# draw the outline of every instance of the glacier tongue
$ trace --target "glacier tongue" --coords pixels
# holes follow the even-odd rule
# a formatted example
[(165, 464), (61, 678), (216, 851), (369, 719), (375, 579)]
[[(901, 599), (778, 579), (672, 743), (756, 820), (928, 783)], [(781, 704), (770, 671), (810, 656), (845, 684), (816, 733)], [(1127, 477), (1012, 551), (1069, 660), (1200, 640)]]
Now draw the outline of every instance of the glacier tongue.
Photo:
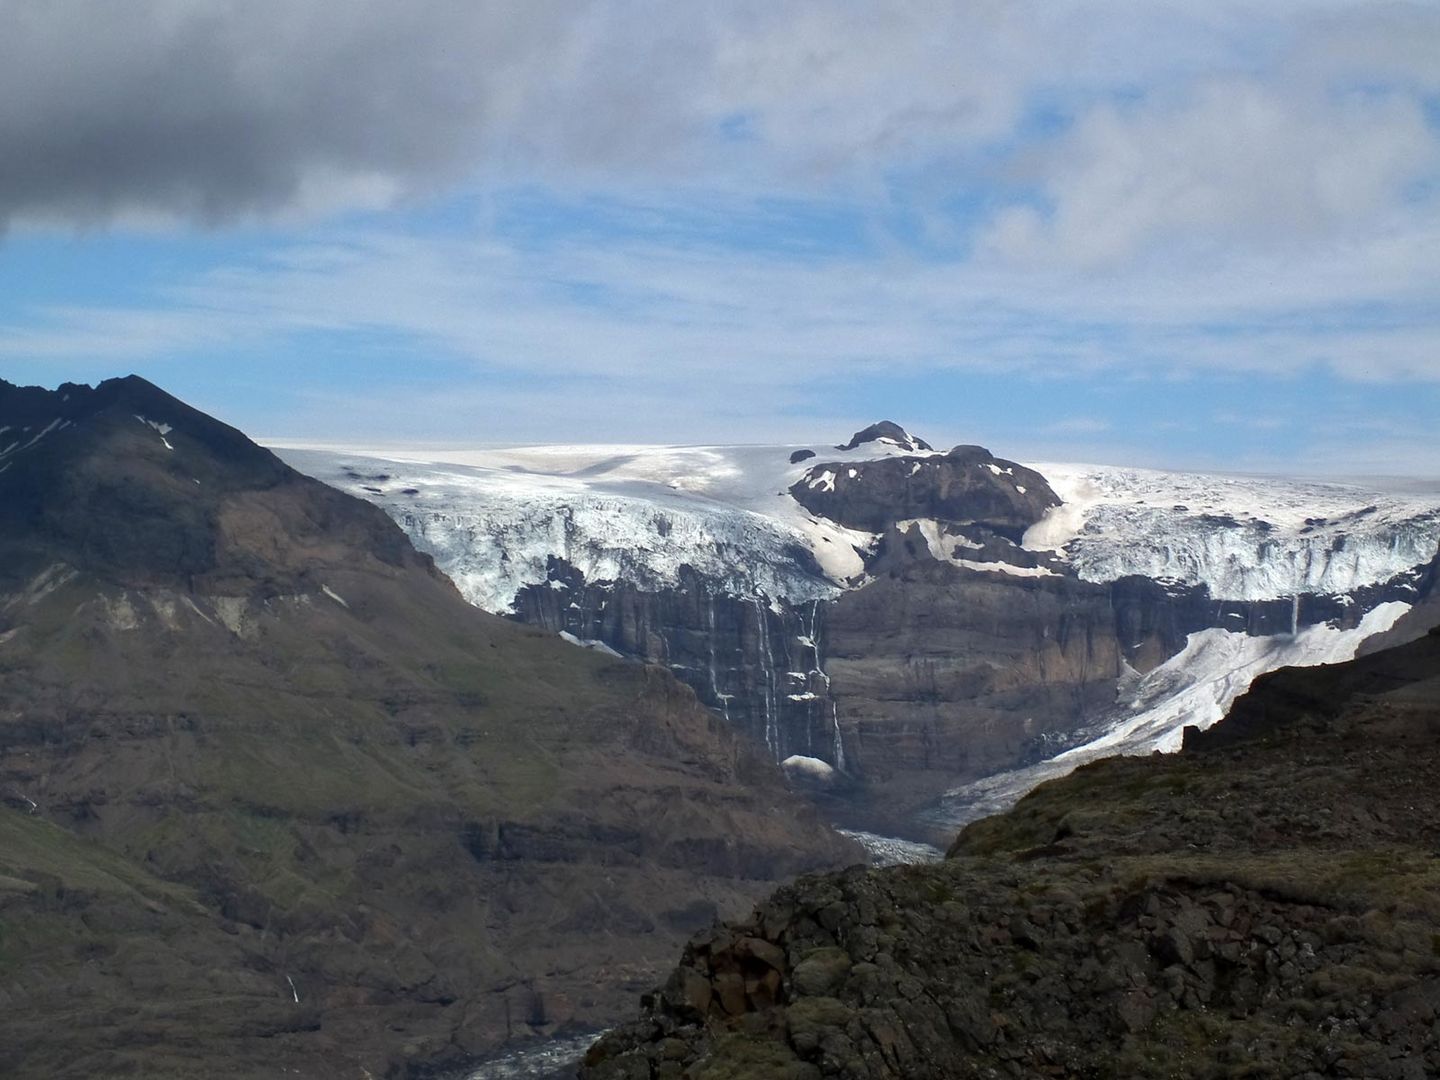
[(1257, 676), (1284, 666), (1310, 666), (1351, 660), (1364, 639), (1389, 629), (1411, 605), (1394, 601), (1377, 605), (1352, 629), (1340, 630), (1324, 624), (1307, 627), (1294, 634), (1260, 637), (1214, 628), (1190, 634), (1183, 650), (1132, 684), (1114, 714), (1091, 739), (1039, 763), (986, 778), (947, 793), (931, 820), (948, 825), (957, 825), (1004, 810), (1041, 782), (1067, 774), (1083, 764), (1103, 757), (1179, 751), (1185, 726), (1207, 728), (1224, 718), (1234, 700), (1246, 691)]
[(1206, 585), (1215, 600), (1264, 600), (1309, 594), (1344, 594), (1360, 587), (1378, 584), (1434, 559), (1440, 544), (1440, 502), (1432, 498), (1391, 495), (1344, 485), (1310, 481), (1178, 473), (1100, 466), (1044, 464), (1031, 466), (1045, 475), (1065, 503), (1026, 533), (1025, 546), (1034, 550), (1063, 550), (1081, 578), (1101, 583), (1132, 575)]

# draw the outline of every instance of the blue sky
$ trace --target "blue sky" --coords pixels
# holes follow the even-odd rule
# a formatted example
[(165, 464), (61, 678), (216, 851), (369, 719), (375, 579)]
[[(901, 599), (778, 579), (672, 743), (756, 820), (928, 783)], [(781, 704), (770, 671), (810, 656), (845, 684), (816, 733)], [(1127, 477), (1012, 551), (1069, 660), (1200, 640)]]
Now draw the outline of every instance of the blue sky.
[(47, 385), (136, 371), (258, 436), (380, 446), (517, 441), (838, 441), (869, 420), (893, 417), (935, 442), (980, 441), (1008, 457), (1336, 474), (1440, 473), (1440, 4), (1324, 1), (1254, 4), (885, 2), (448, 4), (367, 2), (143, 0), (119, 10), (63, 0), (14, 12), (0, 57), (0, 376)]

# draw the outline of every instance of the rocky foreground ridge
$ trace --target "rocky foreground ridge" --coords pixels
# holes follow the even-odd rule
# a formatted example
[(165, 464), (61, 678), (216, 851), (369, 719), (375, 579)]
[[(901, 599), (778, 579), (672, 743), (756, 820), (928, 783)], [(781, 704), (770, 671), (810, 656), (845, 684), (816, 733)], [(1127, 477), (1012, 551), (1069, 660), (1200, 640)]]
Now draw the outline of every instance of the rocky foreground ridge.
[(967, 826), (942, 864), (811, 876), (776, 892), (745, 921), (719, 926), (694, 938), (667, 982), (645, 999), (641, 1019), (595, 1044), (581, 1073), (588, 1080), (816, 1080), (820, 1078), (1165, 1077), (1354, 1077), (1419, 1080), (1440, 1072), (1440, 632), (1342, 665), (1280, 671), (1261, 678), (1216, 728), (1190, 735), (1180, 755), (1103, 760), (1035, 790), (1011, 812)]
[(9, 1077), (402, 1077), (489, 1051), (512, 1039), (596, 1029), (620, 1017), (690, 933), (801, 871), (857, 861), (861, 852), (829, 830), (727, 726), (666, 672), (583, 650), (472, 607), (379, 509), (295, 472), (240, 433), (134, 377), (51, 391), (0, 384), (0, 1074)]

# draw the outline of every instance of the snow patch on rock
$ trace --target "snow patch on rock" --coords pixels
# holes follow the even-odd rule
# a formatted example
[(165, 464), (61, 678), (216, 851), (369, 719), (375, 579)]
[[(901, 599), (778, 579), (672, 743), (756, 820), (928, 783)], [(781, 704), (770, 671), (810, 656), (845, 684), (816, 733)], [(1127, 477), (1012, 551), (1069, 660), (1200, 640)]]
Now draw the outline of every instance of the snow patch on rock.
[(814, 757), (803, 755), (791, 755), (780, 763), (782, 768), (788, 775), (799, 776), (826, 783), (832, 782), (836, 775), (835, 770), (829, 763)]
[(873, 866), (887, 866), (939, 862), (945, 855), (939, 848), (924, 843), (884, 836), (864, 831), (839, 828), (837, 832), (860, 843), (865, 849)]
[(569, 644), (588, 649), (616, 658), (623, 658), (621, 654), (603, 641), (597, 639), (581, 638), (566, 631), (560, 631), (558, 636)]

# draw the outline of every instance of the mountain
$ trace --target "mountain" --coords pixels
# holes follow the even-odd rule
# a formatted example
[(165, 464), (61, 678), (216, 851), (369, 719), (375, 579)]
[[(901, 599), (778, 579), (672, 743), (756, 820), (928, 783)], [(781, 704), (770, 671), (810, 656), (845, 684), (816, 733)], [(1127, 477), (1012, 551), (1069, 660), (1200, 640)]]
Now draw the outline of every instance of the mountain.
[(555, 635), (478, 611), (376, 507), (301, 475), (236, 431), (134, 377), (49, 391), (0, 384), (0, 1073), (18, 1077), (408, 1076), (490, 1050), (510, 1039), (594, 1029), (614, 1019), (686, 935), (796, 873), (861, 857), (786, 789), (782, 776), (665, 671), (570, 647)]
[(281, 450), (294, 466), (384, 508), (478, 606), (669, 668), (801, 783), (826, 787), (830, 813), (872, 830), (933, 835), (1009, 803), (1035, 783), (1097, 755), (1175, 748), (1184, 726), (1212, 724), (1255, 675), (1282, 665), (1341, 661), (1436, 593), (1440, 500), (1306, 481), (1050, 464), (1027, 467), (971, 445), (938, 451), (892, 422), (881, 422), (838, 446), (538, 447), (450, 452), (426, 460), (343, 451)]
[(1102, 760), (1034, 791), (1010, 812), (968, 825), (942, 864), (814, 875), (776, 892), (747, 919), (698, 934), (669, 978), (644, 1001), (641, 1020), (606, 1036), (588, 1052), (586, 1080), (816, 1078), (1125, 1077), (1356, 1077), (1415, 1080), (1440, 1074), (1440, 729), (1440, 630), (1419, 639), (1348, 663), (1264, 674), (1214, 728), (1190, 733), (1180, 754)]

